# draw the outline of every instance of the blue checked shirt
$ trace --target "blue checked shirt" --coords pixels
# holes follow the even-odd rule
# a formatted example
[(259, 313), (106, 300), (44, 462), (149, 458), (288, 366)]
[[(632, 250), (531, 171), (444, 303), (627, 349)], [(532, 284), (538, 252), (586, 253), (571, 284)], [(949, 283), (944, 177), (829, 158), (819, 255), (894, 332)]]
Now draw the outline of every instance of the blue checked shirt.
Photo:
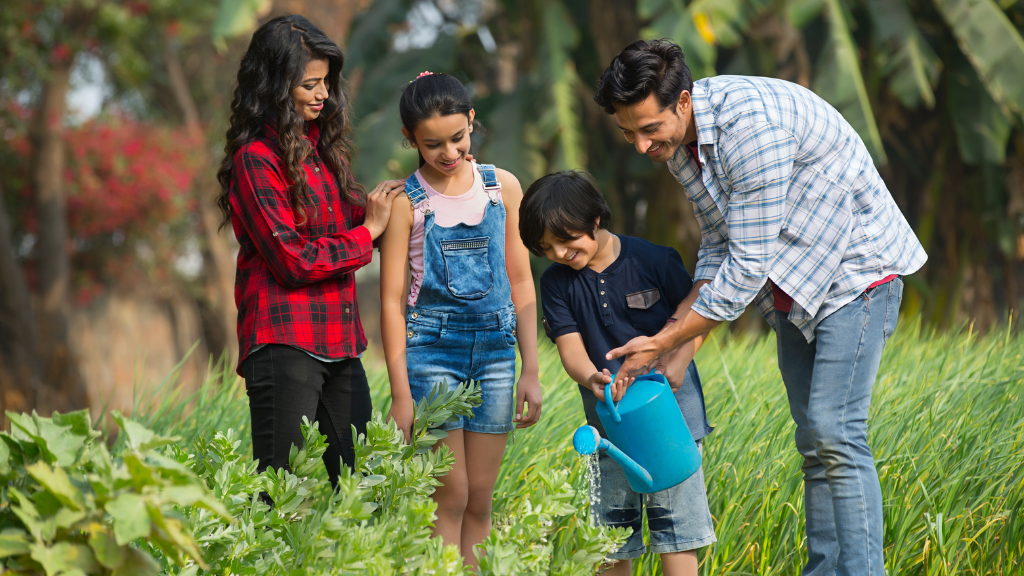
[(701, 168), (685, 145), (679, 147), (668, 168), (683, 186), (700, 225), (702, 237), (693, 281), (710, 280), (702, 289), (692, 309), (705, 318), (722, 321), (735, 320), (752, 301), (771, 326), (777, 328), (770, 279), (795, 300), (789, 318), (811, 342), (817, 323), (857, 297), (872, 283), (892, 274), (905, 275), (918, 271), (928, 257), (880, 177), (863, 142), (851, 126), (833, 107), (802, 86), (776, 79), (735, 76), (719, 76), (695, 81), (691, 95)]

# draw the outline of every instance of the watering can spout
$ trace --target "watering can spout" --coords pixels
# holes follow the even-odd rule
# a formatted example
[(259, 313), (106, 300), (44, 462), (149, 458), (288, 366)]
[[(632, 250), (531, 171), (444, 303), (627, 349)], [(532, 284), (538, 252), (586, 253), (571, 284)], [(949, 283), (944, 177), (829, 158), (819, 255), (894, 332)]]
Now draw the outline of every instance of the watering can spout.
[(646, 487), (650, 492), (653, 485), (653, 478), (649, 472), (611, 443), (607, 439), (601, 438), (598, 432), (593, 426), (583, 425), (576, 430), (573, 437), (573, 445), (577, 452), (583, 455), (593, 454), (598, 450), (603, 450), (622, 467), (628, 476), (632, 477), (631, 485), (635, 482)]

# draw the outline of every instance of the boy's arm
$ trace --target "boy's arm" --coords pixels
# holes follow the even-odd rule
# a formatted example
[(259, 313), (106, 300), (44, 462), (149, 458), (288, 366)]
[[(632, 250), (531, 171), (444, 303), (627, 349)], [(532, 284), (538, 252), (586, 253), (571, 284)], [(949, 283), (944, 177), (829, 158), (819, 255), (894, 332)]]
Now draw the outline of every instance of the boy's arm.
[(599, 371), (590, 359), (588, 355), (579, 332), (573, 332), (555, 337), (555, 343), (558, 350), (563, 367), (568, 375), (579, 384), (592, 390), (599, 400), (603, 402), (605, 386), (612, 382), (612, 374), (606, 369)]

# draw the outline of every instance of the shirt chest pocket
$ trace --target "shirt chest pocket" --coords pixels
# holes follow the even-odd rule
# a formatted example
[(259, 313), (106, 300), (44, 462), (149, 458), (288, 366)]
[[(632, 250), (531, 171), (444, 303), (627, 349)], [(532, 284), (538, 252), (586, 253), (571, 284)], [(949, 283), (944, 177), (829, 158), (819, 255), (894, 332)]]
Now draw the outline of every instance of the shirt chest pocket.
[(625, 297), (631, 324), (641, 333), (648, 336), (657, 333), (663, 326), (667, 316), (659, 288), (654, 288), (627, 294)]
[(440, 241), (440, 246), (444, 262), (446, 286), (451, 294), (458, 298), (469, 300), (482, 299), (491, 291), (493, 280), (492, 273), (489, 263), (489, 237), (477, 237), (464, 239)]

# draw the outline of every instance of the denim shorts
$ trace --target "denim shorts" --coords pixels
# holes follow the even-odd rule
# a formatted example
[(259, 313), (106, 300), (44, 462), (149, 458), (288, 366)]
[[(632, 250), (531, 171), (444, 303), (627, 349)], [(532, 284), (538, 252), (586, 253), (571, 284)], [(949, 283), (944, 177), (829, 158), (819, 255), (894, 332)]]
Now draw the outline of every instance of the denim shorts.
[(407, 313), (407, 371), (413, 400), (417, 402), (431, 394), (435, 386), (442, 385), (450, 387), (469, 381), (478, 382), (482, 392), (482, 403), (474, 408), (472, 419), (461, 416), (442, 425), (443, 430), (464, 429), (471, 432), (498, 434), (510, 432), (513, 428), (515, 369), (516, 320), (514, 308), (510, 307), (493, 313), (483, 314), (465, 314), (443, 313), (414, 308)]
[(659, 492), (648, 494), (635, 493), (630, 487), (622, 468), (602, 450), (599, 455), (600, 476), (600, 500), (596, 508), (596, 517), (601, 524), (617, 527), (632, 528), (633, 532), (620, 549), (607, 557), (618, 560), (639, 558), (647, 551), (643, 541), (642, 510), (646, 507), (651, 552), (657, 554), (687, 551), (701, 548), (717, 541), (708, 504), (702, 468), (680, 484)]

